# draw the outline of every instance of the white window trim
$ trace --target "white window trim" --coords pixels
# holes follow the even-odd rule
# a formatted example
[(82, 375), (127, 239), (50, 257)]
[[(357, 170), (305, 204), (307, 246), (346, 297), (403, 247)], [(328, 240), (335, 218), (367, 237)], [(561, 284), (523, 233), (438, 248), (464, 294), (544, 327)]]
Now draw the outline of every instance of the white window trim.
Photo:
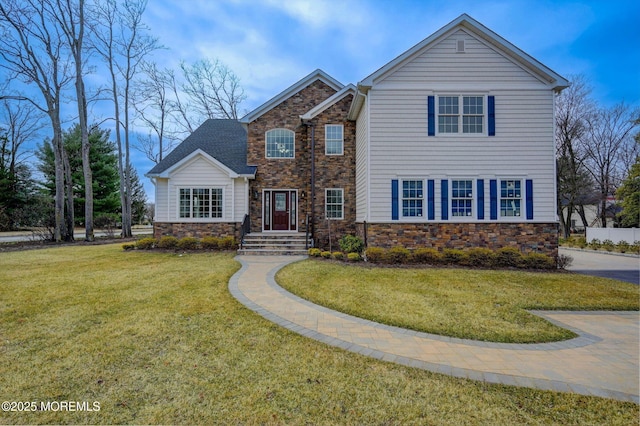
[[(448, 209), (449, 207), (449, 221), (460, 222), (475, 221), (477, 217), (477, 183), (475, 178), (453, 177), (455, 178), (448, 178), (450, 187), (449, 192)], [(453, 213), (453, 181), (471, 181), (471, 189), (472, 193), (471, 202), (471, 215), (467, 216), (454, 216)]]
[[(524, 179), (515, 177), (505, 177), (503, 178), (498, 178), (497, 189), (498, 193), (497, 196), (497, 200), (498, 220), (503, 221), (509, 221), (520, 222), (524, 221), (526, 217), (525, 194), (526, 189), (524, 183)], [(520, 197), (518, 198), (520, 201), (520, 212), (519, 216), (503, 216), (502, 211), (502, 199), (513, 199), (511, 198), (503, 198), (501, 190), (503, 181), (516, 181), (520, 182)]]
[[(283, 128), (273, 128), (265, 131), (265, 146), (264, 144), (265, 150), (265, 159), (272, 160), (290, 160), (295, 159), (296, 152), (295, 147), (296, 145), (295, 132), (289, 129)], [(293, 143), (292, 145), (293, 149), (292, 156), (288, 157), (268, 157), (268, 138), (267, 136), (269, 132), (275, 131), (276, 130), (283, 130), (292, 134), (293, 136)]]
[[(340, 124), (326, 124), (325, 127), (325, 155), (330, 156), (340, 156), (344, 155), (344, 125)], [(341, 134), (342, 134), (341, 144), (341, 148), (339, 153), (329, 153), (328, 150), (328, 144), (329, 138), (328, 140), (327, 133), (328, 135), (327, 128), (330, 126), (336, 126), (341, 128), (342, 130)]]
[[(437, 136), (450, 137), (479, 137), (488, 136), (488, 96), (486, 93), (478, 92), (469, 92), (451, 93), (443, 92), (441, 93), (435, 93), (435, 103), (434, 107), (435, 111), (435, 132)], [(463, 97), (467, 96), (476, 97), (483, 97), (483, 118), (482, 123), (483, 129), (483, 133), (463, 133)], [(454, 133), (442, 132), (439, 131), (439, 111), (440, 97), (459, 97), (459, 111), (458, 115), (459, 119), (458, 128), (458, 132)]]
[[(325, 188), (325, 219), (332, 220), (344, 220), (344, 204), (345, 206), (344, 189), (342, 188)], [(327, 214), (328, 212), (328, 191), (340, 191), (341, 195), (341, 216), (339, 217), (335, 217), (329, 218)]]
[[(225, 188), (218, 186), (177, 186), (176, 188), (176, 206), (175, 217), (178, 222), (204, 222), (208, 223), (213, 222), (225, 222)], [(193, 189), (209, 189), (210, 191), (215, 190), (221, 190), (222, 215), (221, 217), (195, 218), (193, 216)], [(184, 189), (190, 189), (190, 211), (191, 217), (180, 217), (180, 192)], [(210, 193), (210, 202), (212, 202), (211, 191)], [(210, 212), (212, 211), (210, 204)]]
[[(427, 211), (428, 206), (427, 205), (427, 187), (425, 178), (401, 178), (399, 182), (398, 195), (398, 201), (399, 219), (405, 222), (422, 222), (427, 221), (428, 216)], [(403, 193), (403, 183), (407, 181), (420, 181), (422, 184), (422, 216), (404, 216), (403, 201), (404, 200)]]

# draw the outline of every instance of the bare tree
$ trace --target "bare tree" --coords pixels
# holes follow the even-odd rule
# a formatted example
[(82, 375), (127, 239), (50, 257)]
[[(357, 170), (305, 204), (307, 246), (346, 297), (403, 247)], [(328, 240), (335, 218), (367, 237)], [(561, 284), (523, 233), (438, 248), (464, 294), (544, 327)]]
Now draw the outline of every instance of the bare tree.
[(590, 97), (591, 88), (583, 75), (570, 76), (573, 83), (556, 98), (555, 124), (557, 179), (557, 206), (562, 232), (565, 238), (570, 235), (572, 212), (576, 211), (580, 214), (584, 227), (588, 226), (583, 204), (588, 202), (593, 189), (592, 182), (585, 167), (585, 153), (581, 146), (587, 132), (587, 124), (594, 113), (595, 106)]
[(146, 34), (147, 28), (142, 21), (142, 16), (146, 7), (146, 0), (126, 0), (119, 2), (112, 0), (106, 0), (96, 3), (95, 12), (97, 20), (93, 30), (95, 40), (94, 47), (106, 63), (110, 72), (111, 82), (110, 92), (114, 105), (114, 117), (116, 125), (115, 133), (119, 159), (120, 189), (122, 209), (122, 237), (128, 237), (132, 235), (131, 228), (132, 222), (131, 177), (127, 165), (130, 164), (130, 127), (132, 116), (130, 112), (133, 80), (145, 58), (149, 53), (159, 47), (156, 39)]
[(68, 55), (64, 40), (64, 35), (59, 27), (55, 25), (56, 20), (44, 6), (43, 2), (35, 0), (4, 0), (0, 5), (0, 24), (2, 32), (0, 39), (0, 65), (10, 73), (10, 79), (19, 80), (26, 84), (35, 85), (42, 96), (44, 103), (30, 97), (14, 95), (4, 97), (28, 101), (35, 107), (46, 113), (50, 120), (53, 134), (52, 140), (55, 162), (55, 178), (56, 186), (54, 215), (55, 219), (54, 236), (55, 241), (73, 238), (73, 228), (66, 227), (64, 221), (65, 212), (64, 205), (64, 162), (65, 154), (62, 141), (62, 128), (60, 116), (60, 102), (63, 89), (73, 78)]
[[(155, 163), (161, 162), (165, 153), (171, 150), (174, 138), (167, 134), (167, 127), (170, 117), (175, 111), (176, 104), (171, 97), (175, 90), (175, 76), (173, 71), (168, 69), (160, 70), (155, 63), (146, 63), (142, 68), (144, 77), (136, 82), (137, 89), (135, 94), (136, 102), (134, 103), (139, 119), (144, 126), (150, 128), (149, 136), (140, 136), (135, 148), (144, 153), (147, 158)], [(165, 144), (165, 139), (169, 140), (170, 144)]]
[(51, 15), (54, 16), (66, 39), (75, 67), (75, 85), (79, 125), (81, 136), (83, 173), (85, 185), (85, 241), (94, 241), (93, 212), (94, 207), (93, 186), (93, 178), (89, 156), (90, 148), (88, 124), (86, 91), (84, 81), (85, 65), (83, 61), (85, 25), (85, 4), (84, 0), (73, 1), (69, 0), (57, 0), (50, 2), (43, 3), (51, 8)]
[(627, 169), (627, 163), (623, 157), (628, 151), (627, 146), (634, 144), (632, 132), (638, 125), (639, 109), (632, 109), (628, 104), (620, 103), (608, 108), (601, 108), (588, 120), (588, 136), (584, 142), (584, 147), (589, 171), (597, 185), (599, 196), (599, 210), (601, 226), (607, 227), (608, 198), (614, 196), (616, 190), (624, 178)]
[(240, 84), (240, 80), (230, 68), (218, 60), (213, 61), (207, 60), (200, 60), (191, 65), (182, 63), (181, 67), (185, 80), (183, 87), (184, 92), (189, 96), (194, 113), (201, 123), (204, 119), (215, 118), (238, 119), (238, 106), (247, 98)]

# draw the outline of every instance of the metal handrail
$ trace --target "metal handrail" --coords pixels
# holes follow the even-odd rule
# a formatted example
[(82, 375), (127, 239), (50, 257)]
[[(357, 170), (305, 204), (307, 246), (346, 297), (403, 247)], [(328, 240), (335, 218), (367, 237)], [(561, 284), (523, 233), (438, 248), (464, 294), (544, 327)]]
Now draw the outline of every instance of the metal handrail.
[(310, 216), (308, 213), (306, 216), (306, 224), (305, 229), (306, 227), (305, 244), (305, 249), (309, 250), (309, 239), (310, 231), (309, 226)]
[(251, 229), (250, 222), (250, 216), (247, 214), (245, 214), (241, 227), (240, 245), (240, 249), (242, 249), (244, 244), (244, 237), (248, 234), (249, 234)]

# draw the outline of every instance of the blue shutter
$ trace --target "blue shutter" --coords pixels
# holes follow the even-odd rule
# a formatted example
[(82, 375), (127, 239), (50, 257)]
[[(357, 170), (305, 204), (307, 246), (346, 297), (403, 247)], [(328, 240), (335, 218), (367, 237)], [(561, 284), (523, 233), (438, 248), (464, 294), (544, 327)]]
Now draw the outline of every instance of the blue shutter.
[(427, 208), (428, 220), (435, 220), (435, 197), (434, 184), (434, 180), (427, 180)]
[(479, 220), (483, 220), (484, 218), (484, 180), (482, 179), (478, 179), (477, 182), (477, 219)]
[(498, 216), (498, 207), (497, 184), (497, 180), (492, 179), (490, 182), (490, 220), (497, 220)]
[(495, 96), (488, 96), (488, 136), (495, 136)]
[(392, 182), (392, 220), (398, 220), (399, 218), (399, 190), (398, 179), (393, 179)]
[(446, 180), (442, 180), (441, 183), (441, 219), (444, 220), (448, 220), (448, 181)]
[(532, 180), (528, 179), (530, 180), (526, 180), (526, 216), (527, 220), (531, 220), (534, 218), (533, 201), (533, 184)]
[(428, 136), (435, 136), (435, 97), (433, 96), (428, 96)]

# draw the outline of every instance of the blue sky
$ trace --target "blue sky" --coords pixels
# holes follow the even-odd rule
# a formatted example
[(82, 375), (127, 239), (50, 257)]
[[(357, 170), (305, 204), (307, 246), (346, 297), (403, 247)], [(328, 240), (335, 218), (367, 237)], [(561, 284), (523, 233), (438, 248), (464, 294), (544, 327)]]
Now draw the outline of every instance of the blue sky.
[[(640, 0), (556, 0), (505, 0), (483, 1), (459, 0), (438, 1), (428, 0), (149, 0), (144, 20), (165, 49), (155, 52), (154, 57), (159, 66), (178, 69), (181, 60), (190, 63), (200, 59), (219, 59), (238, 75), (248, 97), (241, 109), (247, 112), (257, 107), (315, 69), (320, 68), (344, 84), (356, 83), (462, 14), (466, 13), (566, 78), (583, 73), (593, 86), (593, 98), (605, 107), (623, 101), (640, 105)], [(153, 165), (140, 153), (132, 152), (134, 164), (145, 185), (148, 197), (153, 200), (153, 185), (143, 176)], [(98, 75), (91, 76), (92, 82), (109, 80), (97, 69)]]
[[(243, 110), (247, 112), (257, 107), (315, 69), (320, 68), (344, 84), (356, 83), (465, 12), (567, 79), (576, 74), (584, 74), (593, 86), (593, 98), (605, 107), (622, 101), (640, 105), (640, 2), (636, 0), (587, 1), (503, 0), (486, 1), (452, 0), (445, 1), (415, 0), (149, 0), (145, 20), (167, 49), (155, 54), (156, 60), (164, 66), (177, 68), (181, 60), (189, 62), (205, 58), (221, 60), (239, 76), (247, 95)], [(151, 168), (151, 164), (140, 158), (137, 165), (141, 175)], [(152, 185), (147, 184), (147, 194), (153, 199)]]

